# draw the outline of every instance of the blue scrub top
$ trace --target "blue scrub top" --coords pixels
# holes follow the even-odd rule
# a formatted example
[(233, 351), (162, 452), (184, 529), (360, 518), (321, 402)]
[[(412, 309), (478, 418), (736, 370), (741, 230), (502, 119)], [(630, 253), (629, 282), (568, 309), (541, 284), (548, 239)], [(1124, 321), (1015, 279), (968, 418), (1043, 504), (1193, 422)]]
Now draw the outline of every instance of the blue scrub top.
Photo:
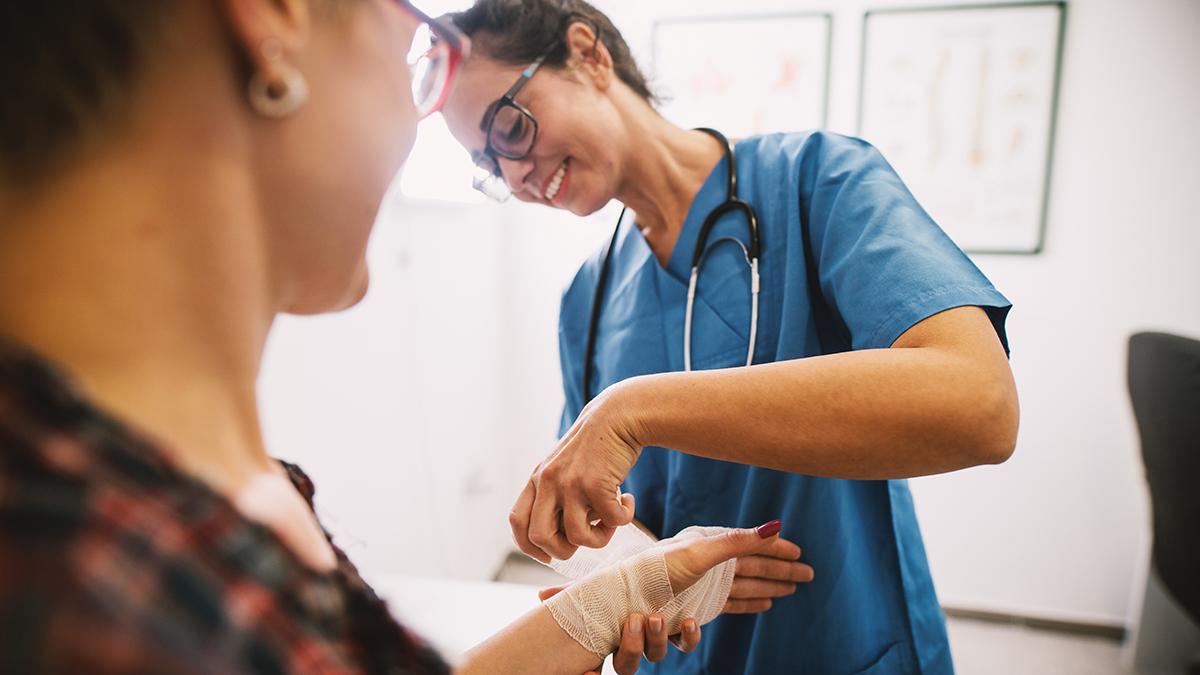
[[(951, 673), (953, 669), (946, 634), (906, 480), (860, 481), (813, 477), (718, 461), (654, 447), (646, 448), (624, 486), (636, 496), (637, 517), (661, 538), (694, 524), (746, 527), (780, 517), (784, 536), (800, 544), (816, 578), (760, 615), (724, 615), (705, 627), (698, 651), (685, 655), (673, 649), (661, 664), (642, 663), (646, 672), (730, 674)], [(739, 194), (757, 210), (762, 241), (760, 321), (755, 364), (819, 355), (820, 349), (808, 296), (801, 219), (808, 219), (822, 293), (850, 330), (853, 350), (887, 348), (910, 327), (939, 312), (964, 305), (984, 307), (1007, 350), (1004, 322), (1010, 304), (921, 208), (883, 157), (865, 141), (824, 132), (756, 136), (736, 144)], [(593, 393), (634, 375), (683, 370), (682, 334), (690, 261), (702, 221), (725, 197), (728, 164), (723, 159), (708, 177), (691, 206), (669, 263), (664, 270), (633, 223), (623, 223), (614, 250), (596, 344)], [(693, 365), (697, 370), (745, 365), (750, 316), (748, 268), (737, 245), (721, 244), (710, 254), (701, 277), (694, 317)], [(580, 382), (592, 302), (602, 251), (583, 264), (563, 298), (560, 321), (560, 352), (566, 400), (560, 433), (565, 433), (584, 405)], [(746, 241), (746, 222), (733, 213), (719, 221), (708, 241), (730, 234)]]

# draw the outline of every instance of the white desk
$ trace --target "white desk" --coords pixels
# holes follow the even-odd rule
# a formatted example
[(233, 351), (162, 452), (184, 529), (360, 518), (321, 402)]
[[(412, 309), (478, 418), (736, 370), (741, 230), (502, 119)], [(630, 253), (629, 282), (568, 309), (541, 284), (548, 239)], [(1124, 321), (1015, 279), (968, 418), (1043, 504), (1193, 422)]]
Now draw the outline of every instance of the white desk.
[[(372, 586), (389, 604), (400, 621), (430, 642), (450, 663), (456, 663), (463, 653), (537, 605), (538, 586), (493, 582), (480, 582), (395, 576), (372, 577)], [(604, 674), (615, 675), (609, 659), (605, 661)]]

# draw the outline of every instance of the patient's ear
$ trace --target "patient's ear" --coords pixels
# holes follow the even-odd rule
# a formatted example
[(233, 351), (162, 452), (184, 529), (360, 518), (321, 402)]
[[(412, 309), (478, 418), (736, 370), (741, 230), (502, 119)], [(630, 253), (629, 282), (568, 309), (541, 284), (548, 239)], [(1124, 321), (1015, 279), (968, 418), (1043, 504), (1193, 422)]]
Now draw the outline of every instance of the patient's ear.
[(233, 39), (238, 58), (248, 64), (252, 72), (258, 73), (268, 84), (280, 80), (283, 68), (294, 68), (295, 55), (307, 44), (310, 36), (312, 13), (309, 0), (214, 0), (220, 16)]

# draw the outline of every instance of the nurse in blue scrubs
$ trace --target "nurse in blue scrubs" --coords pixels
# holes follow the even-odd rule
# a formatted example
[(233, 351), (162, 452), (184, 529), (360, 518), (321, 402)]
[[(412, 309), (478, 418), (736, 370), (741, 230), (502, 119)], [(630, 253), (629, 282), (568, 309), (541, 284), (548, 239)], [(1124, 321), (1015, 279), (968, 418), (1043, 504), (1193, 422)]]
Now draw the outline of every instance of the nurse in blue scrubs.
[[(922, 209), (884, 158), (866, 141), (824, 132), (788, 133), (742, 139), (733, 146), (733, 166), (716, 136), (676, 127), (661, 117), (625, 43), (607, 18), (581, 1), (482, 0), (454, 19), (477, 46), (444, 113), (453, 133), (473, 155), (485, 176), (479, 187), (585, 216), (615, 199), (627, 207), (613, 239), (583, 264), (563, 297), (560, 322), (561, 365), (566, 399), (559, 445), (534, 471), (510, 518), (518, 545), (530, 556), (567, 558), (580, 546), (602, 546), (614, 528), (635, 518), (654, 535), (666, 537), (691, 524), (742, 526), (780, 517), (784, 536), (800, 544), (817, 577), (764, 613), (723, 615), (708, 627), (695, 654), (671, 653), (646, 669), (662, 673), (952, 673), (951, 657), (906, 478), (1004, 462), (1013, 451), (1018, 425), (1017, 395), (1008, 363), (1004, 323), (1010, 304)], [(741, 245), (750, 247), (746, 214), (737, 209), (715, 219), (693, 305), (689, 372), (685, 372), (685, 324), (689, 283), (701, 228), (711, 212), (728, 199), (730, 170), (737, 170), (736, 194), (754, 209), (760, 243), (758, 313), (754, 321), (751, 272)]]

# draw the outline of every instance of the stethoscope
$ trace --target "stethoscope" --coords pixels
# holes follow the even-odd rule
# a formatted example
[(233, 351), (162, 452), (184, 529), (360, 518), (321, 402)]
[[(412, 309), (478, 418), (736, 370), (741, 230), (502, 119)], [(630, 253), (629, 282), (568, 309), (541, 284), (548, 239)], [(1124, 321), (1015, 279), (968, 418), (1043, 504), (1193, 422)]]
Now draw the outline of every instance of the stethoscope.
[[(691, 339), (695, 299), (700, 273), (710, 252), (722, 243), (732, 242), (740, 248), (750, 270), (751, 280), (751, 305), (750, 334), (746, 360), (746, 366), (752, 365), (757, 337), (760, 281), (759, 266), (761, 249), (756, 214), (752, 206), (737, 196), (737, 173), (733, 147), (724, 135), (714, 129), (698, 128), (722, 144), (728, 167), (728, 178), (726, 199), (709, 213), (702, 225), (693, 252), (685, 313), (683, 342), (685, 371), (691, 371)], [(589, 389), (599, 321), (610, 265), (610, 260), (627, 208), (623, 208), (610, 241), (603, 255), (593, 301), (586, 346), (581, 389), (585, 403), (591, 400)], [(730, 212), (742, 212), (746, 218), (749, 235), (747, 244), (733, 236), (720, 237), (709, 246), (707, 241), (710, 232), (720, 218)]]

